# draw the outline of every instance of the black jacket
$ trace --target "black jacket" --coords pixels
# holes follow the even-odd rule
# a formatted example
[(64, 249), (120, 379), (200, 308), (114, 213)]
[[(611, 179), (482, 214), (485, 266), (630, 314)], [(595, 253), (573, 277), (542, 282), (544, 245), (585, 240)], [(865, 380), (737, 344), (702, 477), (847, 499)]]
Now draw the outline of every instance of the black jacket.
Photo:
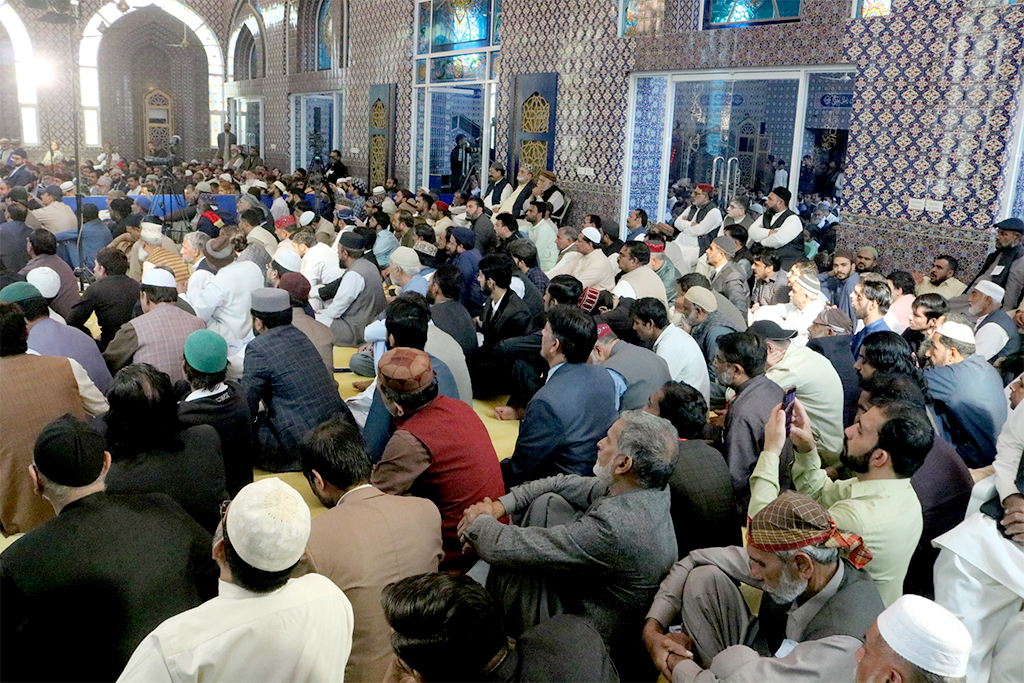
[(0, 678), (7, 680), (113, 681), (119, 676), (137, 645), (164, 620), (196, 606), (216, 595), (219, 570), (211, 557), (211, 537), (167, 495), (109, 495), (101, 491), (65, 505), (58, 516), (22, 537), (5, 551), (0, 562), (0, 593), (4, 597), (0, 631), (5, 656), (0, 659)]
[(490, 300), (485, 302), (482, 320), (482, 330), (484, 337), (483, 348), (490, 348), (502, 340), (525, 334), (530, 327), (532, 317), (529, 309), (516, 293), (509, 289), (498, 305), (497, 313), (493, 309)]
[(132, 319), (135, 305), (139, 303), (139, 283), (126, 275), (110, 275), (98, 280), (84, 291), (79, 302), (73, 306), (66, 320), (67, 324), (90, 334), (84, 326), (91, 314), (95, 313), (101, 330), (100, 349), (105, 349), (121, 327)]
[(220, 437), (223, 455), (226, 487), (231, 497), (235, 496), (242, 487), (253, 481), (252, 442), (252, 419), (244, 392), (237, 383), (227, 380), (227, 390), (215, 395), (203, 397), (192, 401), (182, 400), (178, 405), (178, 419), (185, 426), (210, 425), (216, 429)]

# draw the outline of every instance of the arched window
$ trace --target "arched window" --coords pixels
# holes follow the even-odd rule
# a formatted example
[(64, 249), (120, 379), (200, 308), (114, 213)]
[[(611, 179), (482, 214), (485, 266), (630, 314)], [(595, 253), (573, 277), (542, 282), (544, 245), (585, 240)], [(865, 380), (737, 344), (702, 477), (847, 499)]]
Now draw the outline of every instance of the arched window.
[(333, 21), (330, 9), (332, 0), (321, 0), (317, 13), (316, 28), (316, 70), (328, 70), (332, 67)]

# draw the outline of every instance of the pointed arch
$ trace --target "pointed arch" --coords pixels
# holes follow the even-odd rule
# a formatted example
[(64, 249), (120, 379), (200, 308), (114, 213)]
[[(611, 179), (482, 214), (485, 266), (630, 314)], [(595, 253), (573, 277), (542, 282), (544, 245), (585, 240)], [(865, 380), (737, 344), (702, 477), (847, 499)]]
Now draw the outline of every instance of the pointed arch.
[[(228, 42), (227, 80), (244, 80), (248, 78), (261, 78), (266, 76), (267, 62), (267, 55), (265, 37), (265, 28), (262, 13), (247, 0), (243, 0), (236, 7), (231, 23), (233, 29)], [(256, 52), (256, 71), (250, 70), (246, 77), (236, 71), (244, 59), (246, 64), (250, 62), (248, 52), (253, 47)], [(245, 32), (249, 32), (249, 38), (245, 37)]]
[(17, 12), (8, 0), (0, 0), (0, 21), (11, 40), (14, 51), (17, 98), (21, 115), (21, 142), (25, 145), (39, 145), (37, 118), (37, 97), (35, 65), (35, 59), (31, 39), (25, 26)]
[(224, 92), (225, 67), (223, 54), (215, 33), (201, 16), (178, 0), (128, 0), (128, 10), (122, 14), (115, 2), (108, 2), (89, 18), (85, 24), (79, 50), (79, 62), (81, 89), (81, 101), (85, 126), (85, 144), (97, 146), (100, 142), (100, 122), (98, 58), (99, 48), (105, 30), (126, 14), (143, 7), (154, 6), (183, 22), (198, 38), (207, 56), (210, 121), (210, 146), (216, 146), (216, 137), (226, 116)]

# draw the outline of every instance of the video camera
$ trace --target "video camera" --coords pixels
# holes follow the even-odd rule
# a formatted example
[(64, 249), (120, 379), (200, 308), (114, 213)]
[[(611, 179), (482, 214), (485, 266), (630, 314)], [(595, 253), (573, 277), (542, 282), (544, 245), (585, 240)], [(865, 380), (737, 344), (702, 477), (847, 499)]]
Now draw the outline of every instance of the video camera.
[(169, 167), (177, 164), (177, 148), (181, 140), (180, 136), (174, 135), (169, 140), (166, 152), (169, 153), (165, 156), (144, 156), (144, 160), (148, 166), (162, 166)]

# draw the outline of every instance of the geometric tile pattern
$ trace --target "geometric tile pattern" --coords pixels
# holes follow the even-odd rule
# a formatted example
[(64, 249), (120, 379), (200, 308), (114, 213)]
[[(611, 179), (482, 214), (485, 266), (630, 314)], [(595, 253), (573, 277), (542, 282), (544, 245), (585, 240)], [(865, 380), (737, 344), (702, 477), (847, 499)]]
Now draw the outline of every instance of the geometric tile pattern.
[(669, 82), (667, 77), (637, 78), (634, 111), (634, 133), (630, 169), (629, 208), (643, 208), (649, 216), (656, 217), (661, 193), (661, 177), (667, 97)]

